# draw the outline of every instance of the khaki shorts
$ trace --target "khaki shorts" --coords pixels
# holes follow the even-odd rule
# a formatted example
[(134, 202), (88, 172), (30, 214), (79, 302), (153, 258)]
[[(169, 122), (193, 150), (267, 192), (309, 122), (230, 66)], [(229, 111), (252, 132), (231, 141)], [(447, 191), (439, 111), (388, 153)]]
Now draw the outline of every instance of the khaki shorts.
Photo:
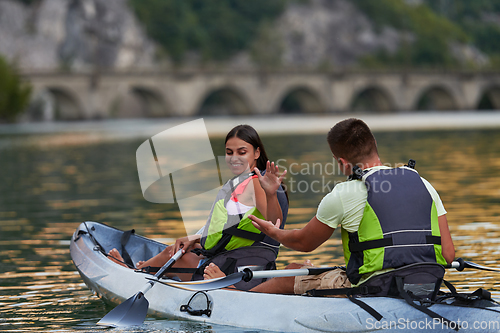
[[(302, 294), (309, 290), (316, 289), (325, 289), (348, 288), (352, 286), (346, 275), (345, 271), (341, 269), (333, 269), (335, 270), (328, 271), (318, 275), (296, 276), (294, 284), (294, 294)], [(310, 266), (305, 266), (302, 268), (307, 268)]]

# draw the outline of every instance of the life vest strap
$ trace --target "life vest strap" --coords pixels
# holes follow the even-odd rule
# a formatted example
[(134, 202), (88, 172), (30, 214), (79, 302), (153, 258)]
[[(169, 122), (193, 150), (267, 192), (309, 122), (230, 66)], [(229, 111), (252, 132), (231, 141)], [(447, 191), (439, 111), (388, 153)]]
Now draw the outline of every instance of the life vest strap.
[[(392, 237), (387, 237), (389, 238), (384, 238), (380, 239), (361, 242), (353, 243), (349, 242), (349, 250), (352, 252), (360, 252), (372, 249), (385, 247), (394, 245)], [(426, 244), (430, 244), (441, 245), (441, 236), (436, 236), (428, 235), (424, 238), (426, 238)]]
[(254, 241), (261, 241), (265, 238), (265, 234), (261, 233), (256, 233), (237, 228), (237, 226), (233, 226), (233, 227), (228, 228), (223, 231), (223, 234), (229, 234), (229, 235), (243, 238), (248, 239)]
[(349, 242), (349, 248), (350, 252), (360, 252), (371, 249), (385, 247), (394, 245), (393, 244), (392, 236), (388, 238), (385, 238), (374, 240), (360, 242), (354, 243)]
[(429, 244), (441, 245), (441, 238), (442, 237), (438, 236), (427, 235), (426, 238), (426, 243)]
[(409, 305), (422, 312), (426, 314), (432, 318), (441, 321), (441, 323), (446, 323), (448, 328), (449, 326), (457, 332), (460, 328), (460, 324), (453, 322), (429, 309), (425, 306), (415, 303), (413, 298), (410, 295), (404, 288), (403, 278), (399, 276), (396, 276), (395, 279), (397, 287), (399, 294)]

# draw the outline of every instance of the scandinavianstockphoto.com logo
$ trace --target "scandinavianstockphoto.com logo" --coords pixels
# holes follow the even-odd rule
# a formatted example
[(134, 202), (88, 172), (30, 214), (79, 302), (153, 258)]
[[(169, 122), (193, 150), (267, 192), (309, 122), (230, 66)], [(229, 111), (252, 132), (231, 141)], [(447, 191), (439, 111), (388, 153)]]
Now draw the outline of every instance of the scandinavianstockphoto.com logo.
[[(337, 165), (337, 161), (332, 157), (332, 161), (327, 163), (315, 162), (289, 162), (285, 159), (279, 159), (275, 162), (281, 170), (287, 170), (287, 174), (284, 178), (284, 185), (288, 193), (315, 194), (326, 194), (332, 191), (335, 186), (346, 181), (346, 177)], [(384, 181), (372, 183), (372, 191), (378, 193), (378, 192), (387, 193), (391, 191), (392, 185), (389, 180), (382, 180)], [(403, 162), (395, 165), (387, 163), (382, 165), (387, 168), (380, 171), (383, 175), (390, 175), (397, 172), (403, 174), (408, 171), (404, 169), (393, 169), (404, 166)], [(353, 187), (342, 187), (339, 191), (346, 191), (353, 190)], [(365, 187), (368, 186), (363, 182), (359, 182), (355, 185)], [(364, 165), (357, 165), (362, 169), (364, 169)]]
[[(143, 197), (148, 201), (154, 203), (162, 203), (177, 204), (187, 233), (194, 234), (206, 220), (213, 203), (213, 199), (226, 181), (234, 176), (228, 168), (224, 156), (215, 156), (211, 144), (207, 130), (203, 119), (198, 119), (166, 129), (146, 140), (137, 148), (136, 155), (137, 168)], [(328, 194), (338, 184), (345, 181), (346, 177), (342, 174), (333, 156), (330, 163), (288, 161), (282, 158), (274, 161), (282, 171), (287, 170), (283, 185), (289, 194), (297, 193), (304, 194)], [(391, 190), (391, 183), (381, 183), (377, 190), (387, 192)], [(382, 172), (394, 172), (389, 169)], [(365, 186), (361, 181), (358, 186)]]

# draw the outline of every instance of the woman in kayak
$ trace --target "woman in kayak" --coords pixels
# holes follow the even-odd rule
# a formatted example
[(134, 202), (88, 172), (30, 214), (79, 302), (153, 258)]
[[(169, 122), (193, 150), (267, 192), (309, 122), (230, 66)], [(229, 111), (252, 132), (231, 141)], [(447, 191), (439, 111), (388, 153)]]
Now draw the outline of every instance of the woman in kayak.
[[(247, 261), (242, 265), (252, 265), (252, 258), (257, 251), (270, 253), (273, 264), (279, 248), (279, 243), (263, 234), (252, 225), (251, 221), (247, 216), (251, 214), (256, 215), (271, 221), (286, 220), (288, 209), (287, 195), (280, 184), (286, 172), (280, 173), (277, 165), (269, 162), (261, 140), (254, 128), (248, 125), (238, 125), (227, 134), (225, 142), (225, 158), (227, 165), (235, 177), (226, 183), (219, 192), (214, 203), (203, 232), (177, 239), (174, 245), (170, 246), (154, 257), (144, 262), (138, 262), (137, 268), (160, 267), (168, 261), (180, 248), (185, 253), (172, 267), (183, 268), (191, 268), (202, 267), (198, 274), (198, 279), (202, 277), (204, 267), (202, 264), (208, 259), (232, 250), (243, 248), (247, 251), (251, 248), (252, 254), (247, 253)], [(111, 259), (120, 264), (126, 266), (118, 250), (112, 249), (109, 253)], [(178, 274), (182, 280), (191, 280), (192, 274)], [(219, 265), (226, 262), (218, 260)], [(230, 267), (227, 273), (233, 273)]]

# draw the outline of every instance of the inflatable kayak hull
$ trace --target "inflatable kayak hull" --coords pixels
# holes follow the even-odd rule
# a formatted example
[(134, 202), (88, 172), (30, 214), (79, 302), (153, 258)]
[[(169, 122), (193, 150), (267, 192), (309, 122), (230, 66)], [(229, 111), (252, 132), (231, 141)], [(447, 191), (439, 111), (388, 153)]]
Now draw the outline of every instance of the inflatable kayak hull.
[[(397, 332), (430, 331), (455, 332), (454, 327), (431, 318), (407, 304), (403, 299), (380, 297), (365, 297), (361, 299), (376, 310), (384, 317), (378, 322), (367, 312), (346, 298), (311, 297), (296, 295), (265, 294), (227, 290), (215, 290), (199, 293), (193, 298), (196, 292), (176, 288), (157, 283), (145, 296), (149, 302), (149, 313), (160, 317), (234, 326), (246, 329), (286, 332), (366, 332), (382, 330)], [(119, 304), (126, 300), (144, 287), (151, 275), (135, 271), (117, 264), (106, 257), (100, 249), (106, 253), (113, 248), (122, 249), (120, 241), (123, 231), (95, 222), (84, 222), (76, 230), (71, 241), (70, 250), (72, 259), (86, 285), (100, 297), (110, 303)], [(486, 302), (487, 309), (454, 306), (441, 304), (432, 305), (431, 310), (461, 326), (460, 331), (493, 332), (500, 331), (500, 308), (493, 303)], [(125, 247), (134, 262), (147, 259), (163, 250), (165, 245), (144, 237), (132, 234)], [(210, 310), (210, 315), (184, 311), (188, 305), (197, 310)]]

